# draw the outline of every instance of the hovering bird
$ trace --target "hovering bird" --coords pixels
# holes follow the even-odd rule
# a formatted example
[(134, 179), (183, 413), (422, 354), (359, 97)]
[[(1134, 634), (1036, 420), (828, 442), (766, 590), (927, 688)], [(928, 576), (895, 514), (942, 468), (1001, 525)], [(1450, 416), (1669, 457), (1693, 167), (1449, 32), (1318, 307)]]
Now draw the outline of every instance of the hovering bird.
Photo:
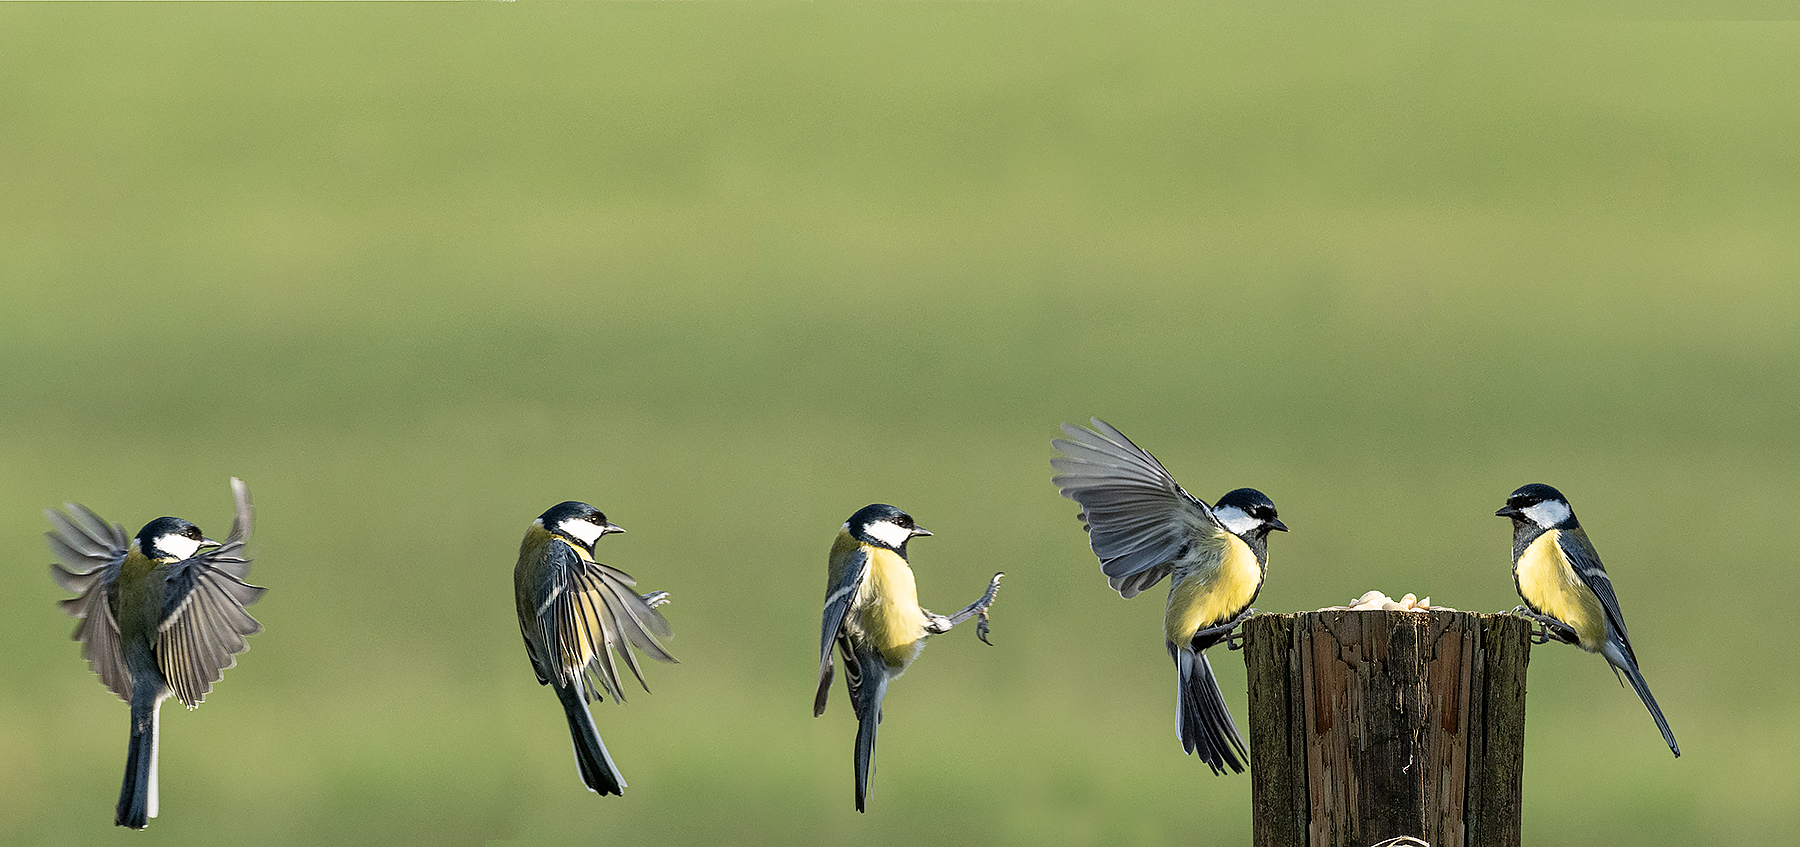
[(236, 512), (230, 533), (222, 544), (206, 537), (195, 525), (178, 517), (161, 517), (145, 525), (129, 543), (121, 524), (110, 524), (84, 506), (66, 503), (67, 514), (51, 509), (45, 513), (53, 529), (46, 534), (51, 549), (64, 565), (51, 564), (51, 575), (62, 588), (80, 595), (60, 602), (67, 613), (81, 620), (72, 636), (102, 683), (129, 704), (130, 737), (126, 767), (115, 815), (115, 824), (141, 830), (158, 814), (157, 737), (161, 701), (172, 695), (193, 710), (248, 646), (245, 637), (262, 629), (243, 607), (259, 600), (266, 589), (244, 583), (250, 561), (241, 556), (251, 532), (252, 512), (247, 486), (235, 477), (231, 480)]
[(906, 544), (913, 537), (932, 535), (905, 513), (890, 505), (872, 504), (857, 511), (842, 527), (829, 555), (829, 570), (821, 636), (819, 682), (815, 700), (815, 717), (824, 714), (833, 672), (832, 650), (834, 643), (843, 655), (848, 693), (859, 722), (854, 761), (856, 781), (855, 806), (864, 812), (882, 703), (889, 683), (903, 674), (922, 651), (927, 636), (944, 633), (972, 617), (978, 617), (977, 634), (987, 644), (987, 612), (995, 598), (1002, 573), (995, 573), (983, 597), (951, 616), (936, 615), (919, 606), (914, 576), (907, 559)]
[(666, 591), (640, 595), (630, 589), (636, 582), (623, 571), (594, 561), (594, 544), (603, 535), (625, 531), (608, 522), (604, 514), (586, 503), (567, 501), (550, 508), (532, 522), (525, 533), (515, 571), (515, 603), (525, 646), (539, 683), (553, 687), (567, 716), (580, 777), (590, 791), (621, 796), (626, 783), (611, 759), (595, 727), (587, 702), (602, 699), (602, 690), (621, 703), (624, 699), (615, 653), (648, 692), (639, 664), (628, 644), (661, 662), (677, 662), (656, 639), (672, 637), (669, 624), (655, 608), (668, 601)]
[(1094, 417), (1092, 430), (1067, 422), (1061, 427), (1070, 439), (1054, 439), (1052, 445), (1063, 454), (1050, 462), (1059, 473), (1052, 480), (1063, 495), (1082, 505), (1081, 519), (1111, 587), (1128, 599), (1172, 575), (1165, 615), (1166, 647), (1178, 667), (1178, 736), (1185, 752), (1198, 755), (1217, 774), (1243, 771), (1247, 753), (1203, 650), (1228, 638), (1233, 628), (1248, 618), (1266, 573), (1268, 532), (1286, 530), (1269, 498), (1255, 489), (1242, 488), (1226, 493), (1212, 507), (1185, 491), (1158, 461), (1104, 421)]
[(1513, 571), (1516, 589), (1527, 605), (1514, 610), (1542, 625), (1534, 639), (1538, 644), (1553, 640), (1578, 646), (1587, 652), (1598, 652), (1627, 680), (1644, 703), (1675, 757), (1681, 755), (1676, 740), (1638, 667), (1612, 583), (1596, 551), (1565, 498), (1555, 487), (1530, 483), (1515, 490), (1495, 515), (1510, 518), (1513, 525)]

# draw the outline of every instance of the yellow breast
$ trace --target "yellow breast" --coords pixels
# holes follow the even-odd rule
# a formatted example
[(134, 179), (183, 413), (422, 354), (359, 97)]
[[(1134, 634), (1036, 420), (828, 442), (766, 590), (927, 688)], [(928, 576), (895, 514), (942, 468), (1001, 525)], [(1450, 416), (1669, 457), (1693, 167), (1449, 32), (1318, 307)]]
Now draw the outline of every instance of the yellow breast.
[(1222, 623), (1241, 613), (1254, 598), (1260, 585), (1263, 571), (1255, 555), (1242, 540), (1227, 532), (1221, 531), (1221, 552), (1217, 563), (1210, 567), (1204, 565), (1176, 583), (1170, 593), (1165, 619), (1165, 635), (1171, 643), (1184, 644), (1201, 628)]
[(864, 579), (854, 602), (857, 614), (855, 623), (862, 639), (876, 647), (889, 667), (903, 670), (916, 658), (923, 646), (926, 617), (919, 605), (914, 575), (905, 560), (896, 553), (882, 548), (867, 547), (869, 560)]
[(1581, 580), (1562, 553), (1558, 543), (1559, 530), (1548, 530), (1532, 542), (1514, 563), (1519, 594), (1539, 613), (1551, 616), (1567, 624), (1577, 632), (1582, 648), (1591, 652), (1598, 651), (1604, 645), (1605, 633), (1604, 612), (1597, 597)]

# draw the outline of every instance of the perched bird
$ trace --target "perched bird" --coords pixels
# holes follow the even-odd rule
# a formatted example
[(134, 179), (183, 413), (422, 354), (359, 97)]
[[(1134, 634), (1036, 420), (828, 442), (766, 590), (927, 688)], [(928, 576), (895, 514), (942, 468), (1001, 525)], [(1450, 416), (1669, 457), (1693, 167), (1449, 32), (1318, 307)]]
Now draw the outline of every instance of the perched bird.
[(670, 625), (655, 608), (668, 601), (666, 591), (640, 595), (630, 589), (636, 582), (623, 571), (594, 561), (594, 544), (603, 535), (625, 531), (588, 504), (568, 500), (545, 511), (526, 530), (515, 569), (515, 602), (525, 646), (539, 683), (553, 687), (567, 716), (580, 777), (590, 791), (621, 796), (626, 783), (609, 755), (595, 727), (587, 702), (602, 699), (602, 690), (619, 702), (624, 700), (615, 653), (648, 692), (639, 664), (627, 645), (633, 645), (650, 657), (668, 663), (677, 662), (656, 639), (671, 637)]
[(900, 676), (919, 655), (928, 636), (943, 633), (972, 617), (979, 617), (978, 636), (987, 643), (987, 612), (995, 598), (1002, 573), (995, 573), (983, 597), (951, 616), (936, 615), (919, 606), (914, 576), (907, 559), (906, 546), (910, 538), (931, 535), (904, 512), (890, 505), (874, 504), (860, 509), (843, 525), (831, 550), (821, 638), (819, 683), (815, 699), (815, 718), (824, 712), (833, 675), (832, 649), (835, 644), (843, 655), (848, 692), (859, 722), (854, 758), (857, 811), (864, 811), (881, 708), (888, 684)]
[(1579, 646), (1582, 650), (1600, 653), (1632, 686), (1650, 713), (1675, 757), (1680, 755), (1678, 744), (1638, 667), (1611, 579), (1566, 498), (1555, 488), (1542, 484), (1529, 484), (1516, 489), (1496, 515), (1510, 518), (1513, 525), (1513, 572), (1516, 590), (1528, 605), (1515, 610), (1543, 625), (1536, 638), (1537, 643), (1554, 640)]
[(68, 568), (52, 563), (51, 574), (60, 586), (80, 596), (60, 601), (65, 611), (81, 620), (72, 637), (83, 644), (82, 653), (102, 683), (130, 705), (130, 736), (127, 763), (115, 815), (115, 824), (140, 830), (158, 813), (157, 742), (160, 702), (171, 695), (193, 710), (248, 646), (244, 637), (262, 628), (243, 608), (259, 599), (266, 589), (243, 583), (250, 561), (241, 556), (251, 531), (252, 513), (248, 489), (240, 479), (232, 478), (236, 512), (230, 533), (222, 544), (205, 537), (195, 525), (178, 517), (161, 517), (145, 525), (129, 543), (121, 525), (108, 523), (83, 505), (66, 504), (67, 513), (45, 510), (53, 531), (46, 534), (52, 551)]
[(1268, 532), (1286, 530), (1269, 498), (1255, 489), (1240, 488), (1223, 495), (1212, 507), (1185, 491), (1152, 455), (1138, 447), (1119, 431), (1095, 417), (1092, 430), (1065, 422), (1062, 428), (1069, 438), (1051, 442), (1063, 454), (1050, 462), (1060, 473), (1052, 479), (1063, 495), (1082, 505), (1081, 519), (1111, 587), (1128, 599), (1172, 575), (1165, 616), (1166, 645), (1179, 670), (1178, 735), (1185, 752), (1197, 754), (1217, 774), (1243, 771), (1247, 753), (1203, 650), (1227, 638), (1235, 626), (1247, 619), (1265, 576)]

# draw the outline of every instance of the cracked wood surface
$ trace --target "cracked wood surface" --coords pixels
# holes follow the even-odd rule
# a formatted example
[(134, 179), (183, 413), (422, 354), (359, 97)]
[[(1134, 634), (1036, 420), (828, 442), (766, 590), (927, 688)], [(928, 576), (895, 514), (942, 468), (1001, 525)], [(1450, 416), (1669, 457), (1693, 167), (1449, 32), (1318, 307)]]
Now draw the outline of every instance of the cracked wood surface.
[(1255, 617), (1245, 626), (1255, 845), (1270, 847), (1362, 847), (1402, 835), (1421, 838), (1435, 847), (1516, 847), (1519, 843), (1525, 689), (1529, 624), (1514, 616), (1448, 612), (1332, 611)]

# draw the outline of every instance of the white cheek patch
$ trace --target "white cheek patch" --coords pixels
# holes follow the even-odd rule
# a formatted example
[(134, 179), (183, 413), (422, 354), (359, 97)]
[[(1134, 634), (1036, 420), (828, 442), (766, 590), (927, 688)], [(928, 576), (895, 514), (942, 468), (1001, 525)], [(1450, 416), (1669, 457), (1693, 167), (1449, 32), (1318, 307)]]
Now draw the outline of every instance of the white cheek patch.
[(1242, 536), (1247, 535), (1262, 523), (1239, 508), (1234, 506), (1225, 506), (1214, 510), (1214, 515), (1225, 528), (1234, 534)]
[(1532, 505), (1522, 510), (1523, 514), (1535, 524), (1540, 527), (1548, 528), (1560, 524), (1572, 515), (1572, 511), (1568, 505), (1560, 501), (1550, 500)]
[(584, 520), (568, 519), (559, 523), (557, 529), (561, 532), (579, 540), (584, 544), (591, 547), (604, 532), (602, 527)]
[(179, 559), (186, 559), (192, 556), (202, 543), (180, 534), (166, 534), (155, 539), (154, 546), (166, 555)]
[(891, 521), (881, 520), (868, 525), (865, 530), (866, 534), (886, 545), (897, 548), (909, 539), (912, 534), (910, 530)]

